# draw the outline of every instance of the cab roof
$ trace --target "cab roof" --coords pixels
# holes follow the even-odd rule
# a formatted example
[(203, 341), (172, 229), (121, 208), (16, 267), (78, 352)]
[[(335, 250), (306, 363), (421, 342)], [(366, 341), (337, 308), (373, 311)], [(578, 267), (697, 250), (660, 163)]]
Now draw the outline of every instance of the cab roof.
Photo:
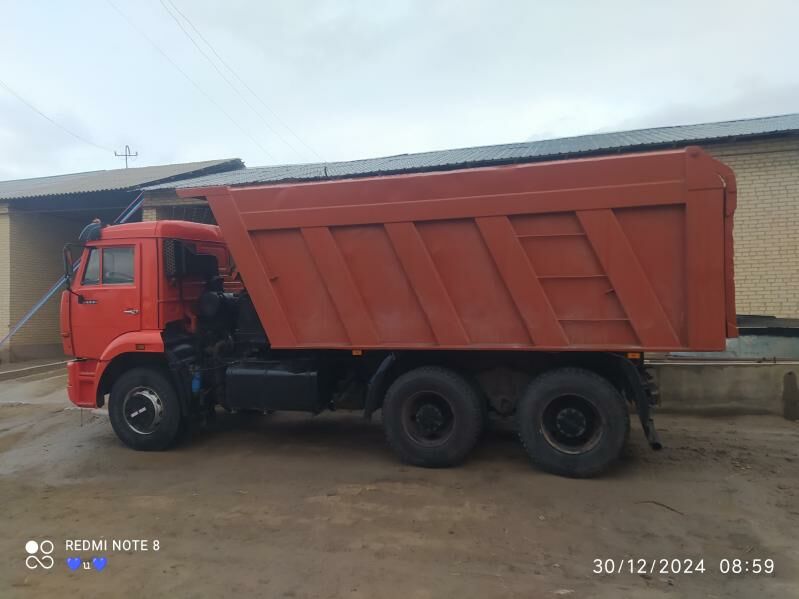
[(148, 221), (107, 226), (101, 229), (100, 241), (119, 239), (148, 238), (169, 238), (202, 241), (220, 242), (224, 241), (218, 226), (184, 221), (170, 220), (162, 220), (158, 221)]

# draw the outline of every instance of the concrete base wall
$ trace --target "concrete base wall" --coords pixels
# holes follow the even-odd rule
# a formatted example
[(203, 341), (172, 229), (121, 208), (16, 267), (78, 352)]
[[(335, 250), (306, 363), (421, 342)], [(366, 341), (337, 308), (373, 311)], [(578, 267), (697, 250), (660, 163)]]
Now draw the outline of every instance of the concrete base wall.
[(705, 363), (653, 364), (651, 367), (660, 390), (661, 405), (656, 410), (663, 412), (683, 412), (704, 413), (709, 415), (732, 414), (759, 414), (768, 413), (777, 414), (793, 420), (799, 418), (799, 393), (796, 389), (796, 381), (799, 374), (799, 362), (770, 364), (726, 364), (718, 363)]
[(726, 352), (704, 352), (700, 353), (680, 352), (674, 352), (668, 355), (675, 357), (694, 358), (704, 360), (727, 360), (734, 359), (774, 361), (778, 360), (787, 361), (799, 361), (799, 337), (768, 335), (749, 335), (743, 334), (736, 338), (729, 338), (726, 342)]
[(33, 360), (48, 359), (62, 360), (66, 359), (61, 343), (51, 343), (47, 344), (23, 344), (21, 345), (11, 344), (10, 351), (6, 352), (6, 359), (2, 362), (21, 362)]

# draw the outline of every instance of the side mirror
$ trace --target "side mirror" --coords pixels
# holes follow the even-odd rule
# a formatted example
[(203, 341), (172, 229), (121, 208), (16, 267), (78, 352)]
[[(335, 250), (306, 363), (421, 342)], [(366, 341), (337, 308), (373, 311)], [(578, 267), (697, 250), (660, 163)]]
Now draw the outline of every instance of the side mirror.
[(71, 288), (71, 281), (74, 270), (74, 263), (71, 246), (68, 244), (63, 247), (63, 257), (64, 277), (65, 285), (69, 291)]
[[(80, 263), (80, 258), (74, 260), (72, 249), (76, 244), (68, 243), (63, 248), (62, 252), (64, 271), (64, 281), (67, 291), (74, 294), (71, 284), (72, 278)], [(79, 294), (75, 294), (78, 298), (78, 302), (82, 303), (84, 297)], [(84, 246), (78, 245), (82, 252)]]

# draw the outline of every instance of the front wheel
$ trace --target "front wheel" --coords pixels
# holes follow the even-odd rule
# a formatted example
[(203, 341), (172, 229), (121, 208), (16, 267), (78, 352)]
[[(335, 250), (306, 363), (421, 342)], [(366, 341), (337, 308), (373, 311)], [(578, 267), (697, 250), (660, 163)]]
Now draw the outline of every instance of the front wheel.
[(580, 478), (595, 476), (609, 468), (618, 458), (628, 438), (630, 425), (628, 410), (620, 393), (609, 381), (593, 372), (578, 368), (561, 368), (540, 375), (530, 383), (518, 405), (517, 412), (519, 436), (531, 460), (546, 471), (565, 476)]
[(484, 401), (477, 389), (468, 381), (454, 371), (439, 367), (421, 367), (406, 373), (397, 378), (387, 391), (382, 408), (382, 419), (388, 443), (404, 462), (423, 467), (443, 467), (452, 466), (462, 462), (476, 444), (484, 427), (485, 417)]
[(128, 446), (136, 450), (155, 451), (166, 449), (175, 442), (181, 431), (182, 417), (180, 404), (175, 389), (165, 374), (159, 370), (150, 368), (134, 368), (121, 375), (114, 384), (111, 390), (108, 410), (112, 427), (119, 438)]

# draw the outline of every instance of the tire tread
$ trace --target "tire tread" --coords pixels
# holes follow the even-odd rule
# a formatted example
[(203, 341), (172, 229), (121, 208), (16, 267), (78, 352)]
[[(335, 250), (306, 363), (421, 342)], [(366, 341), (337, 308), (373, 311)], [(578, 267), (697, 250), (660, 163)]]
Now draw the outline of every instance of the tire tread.
[[(527, 399), (532, 390), (545, 385), (551, 380), (557, 380), (563, 377), (592, 381), (595, 386), (609, 390), (617, 400), (622, 412), (623, 437), (616, 457), (628, 443), (630, 428), (630, 419), (624, 399), (618, 391), (607, 379), (592, 371), (586, 369), (574, 367), (563, 367), (543, 373), (531, 381), (520, 403), (533, 400)], [(566, 466), (561, 459), (559, 464), (546, 458), (532, 443), (533, 439), (526, 435), (523, 423), (519, 421), (518, 430), (518, 436), (526, 452), (534, 464), (551, 473), (574, 478), (588, 478), (596, 476), (607, 470), (611, 466), (612, 460), (603, 460), (588, 464), (576, 464), (572, 466)], [(520, 416), (523, 411), (521, 405), (516, 409)]]
[[(433, 468), (453, 466), (461, 464), (480, 439), (485, 423), (485, 409), (480, 395), (473, 385), (463, 377), (449, 369), (437, 366), (425, 366), (414, 369), (399, 376), (387, 390), (384, 402), (382, 415), (385, 435), (388, 445), (403, 462), (422, 467)], [(404, 385), (408, 385), (417, 380), (424, 378), (442, 381), (449, 385), (462, 400), (458, 408), (464, 410), (459, 419), (467, 424), (458, 439), (455, 447), (426, 448), (420, 451), (413, 451), (405, 442), (405, 436), (402, 432), (399, 417), (393, 418), (394, 403), (402, 400), (395, 396)]]

